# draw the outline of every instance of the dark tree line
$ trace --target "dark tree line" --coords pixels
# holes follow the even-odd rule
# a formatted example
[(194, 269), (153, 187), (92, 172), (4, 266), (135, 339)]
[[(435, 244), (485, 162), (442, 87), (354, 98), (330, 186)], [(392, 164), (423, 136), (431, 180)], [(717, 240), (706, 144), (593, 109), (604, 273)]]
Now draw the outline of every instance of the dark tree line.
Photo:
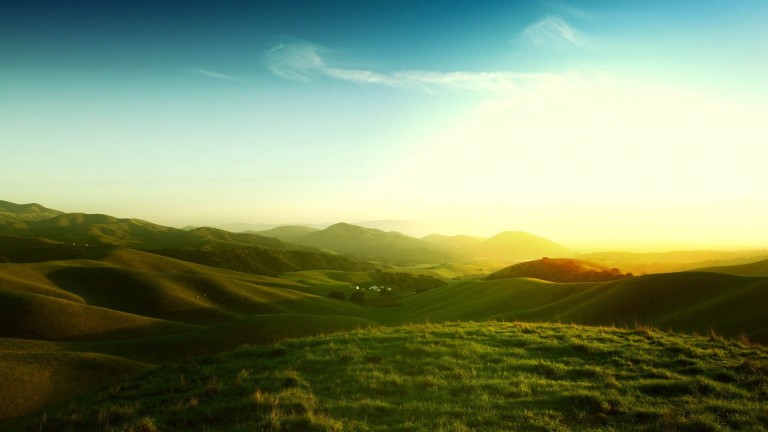
[(441, 279), (427, 275), (421, 275), (402, 272), (397, 272), (377, 270), (374, 274), (374, 279), (378, 284), (390, 287), (396, 292), (421, 292), (444, 285), (446, 282)]

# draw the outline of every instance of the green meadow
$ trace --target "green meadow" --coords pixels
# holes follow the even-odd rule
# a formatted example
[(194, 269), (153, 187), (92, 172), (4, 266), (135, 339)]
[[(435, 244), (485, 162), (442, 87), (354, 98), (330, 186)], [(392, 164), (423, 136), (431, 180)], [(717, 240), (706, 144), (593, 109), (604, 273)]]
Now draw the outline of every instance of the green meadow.
[(312, 237), (362, 242), (354, 258), (334, 250), (290, 243), (249, 233), (230, 233), (213, 229), (178, 230), (141, 221), (100, 215), (62, 214), (40, 206), (6, 205), (0, 225), (0, 429), (13, 431), (356, 430), (484, 431), (489, 430), (664, 430), (675, 431), (762, 430), (767, 429), (768, 317), (768, 273), (765, 259), (739, 258), (735, 266), (701, 266), (700, 270), (631, 276), (602, 263), (570, 258), (544, 258), (520, 263), (512, 258), (510, 238), (552, 249), (554, 243), (512, 232), (493, 239), (429, 236), (446, 257), (467, 244), (494, 257), (475, 255), (463, 261), (397, 266), (400, 259), (365, 261), (368, 252), (383, 259), (399, 245), (409, 244), (411, 259), (424, 240), (343, 225), (329, 231), (288, 229), (291, 235)]
[(689, 336), (643, 328), (633, 330), (558, 324), (492, 322), (459, 322), (367, 328), (338, 334), (297, 339), (261, 346), (247, 346), (224, 354), (134, 375), (97, 392), (7, 424), (20, 430), (61, 431), (99, 430), (114, 431), (174, 431), (195, 430), (218, 431), (385, 431), (530, 431), (613, 430), (680, 431), (763, 430), (768, 427), (768, 350), (763, 346), (710, 336)]

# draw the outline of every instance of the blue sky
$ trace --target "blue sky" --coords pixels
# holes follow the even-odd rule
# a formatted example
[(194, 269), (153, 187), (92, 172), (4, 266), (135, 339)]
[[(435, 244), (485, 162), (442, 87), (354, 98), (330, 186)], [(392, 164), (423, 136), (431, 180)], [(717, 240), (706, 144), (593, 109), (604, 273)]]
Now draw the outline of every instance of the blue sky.
[(231, 222), (323, 222), (383, 219), (416, 219), (433, 222), (440, 231), (488, 235), (504, 229), (527, 230), (574, 246), (594, 244), (616, 247), (713, 245), (765, 247), (768, 235), (761, 222), (768, 216), (768, 200), (762, 186), (768, 182), (761, 165), (768, 136), (762, 121), (768, 107), (768, 6), (763, 1), (541, 1), (469, 2), (358, 1), (152, 2), (38, 1), (8, 2), (0, 19), (0, 150), (3, 154), (2, 199), (18, 202), (38, 202), (55, 208), (144, 218), (171, 225), (201, 225)]

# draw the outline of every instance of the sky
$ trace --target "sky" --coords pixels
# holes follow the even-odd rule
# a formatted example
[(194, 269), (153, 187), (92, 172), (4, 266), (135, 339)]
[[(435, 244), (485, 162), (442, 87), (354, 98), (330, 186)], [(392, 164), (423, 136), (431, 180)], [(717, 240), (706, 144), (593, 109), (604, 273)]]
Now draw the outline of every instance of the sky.
[(0, 199), (21, 203), (35, 202), (61, 210), (135, 217), (173, 226), (254, 223), (312, 223), (393, 219), (424, 221), (443, 234), (491, 235), (504, 230), (523, 230), (580, 249), (768, 248), (768, 172), (765, 168), (768, 135), (768, 1), (443, 1), (130, 1), (5, 1), (0, 25)]

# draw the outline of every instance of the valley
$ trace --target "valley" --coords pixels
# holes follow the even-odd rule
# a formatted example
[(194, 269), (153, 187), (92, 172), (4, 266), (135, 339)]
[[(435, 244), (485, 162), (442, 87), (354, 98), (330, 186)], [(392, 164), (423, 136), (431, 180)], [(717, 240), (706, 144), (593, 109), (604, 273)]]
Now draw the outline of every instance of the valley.
[[(432, 235), (423, 239), (340, 223), (323, 230), (289, 228), (256, 234), (201, 228), (184, 231), (143, 221), (102, 215), (68, 214), (38, 206), (3, 202), (0, 223), (0, 376), (0, 416), (9, 430), (26, 430), (35, 423), (43, 430), (142, 430), (141, 422), (152, 421), (161, 430), (182, 430), (192, 424), (210, 424), (210, 430), (232, 430), (219, 404), (254, 404), (234, 409), (242, 427), (288, 430), (386, 430), (387, 418), (397, 418), (404, 430), (445, 430), (541, 428), (564, 422), (583, 425), (584, 430), (632, 422), (652, 429), (671, 421), (684, 429), (724, 422), (734, 428), (767, 426), (756, 407), (764, 396), (768, 319), (762, 307), (768, 302), (768, 269), (765, 258), (736, 266), (703, 267), (686, 271), (634, 275), (587, 260), (550, 240), (512, 231), (490, 239)], [(413, 398), (396, 415), (393, 397), (426, 392), (460, 393), (474, 391), (489, 404), (457, 400), (441, 408)], [(334, 374), (354, 374), (338, 380), (364, 380), (351, 386), (348, 404), (338, 402), (337, 387), (322, 385)], [(139, 395), (169, 386), (173, 376), (186, 378), (165, 400)], [(485, 365), (477, 381), (466, 376), (457, 382), (452, 375), (477, 361)], [(608, 394), (581, 382), (587, 372), (612, 383)], [(296, 374), (297, 385), (269, 384), (272, 374)], [(702, 395), (712, 399), (694, 408), (685, 408), (683, 399)], [(420, 352), (422, 365), (407, 367), (402, 361)], [(450, 416), (460, 406), (471, 406), (472, 415)], [(646, 361), (629, 356), (659, 348)], [(154, 408), (171, 404), (183, 417)], [(454, 372), (440, 370), (437, 361), (450, 361)], [(747, 404), (738, 408), (718, 409), (736, 400)], [(206, 409), (184, 407), (193, 397)], [(504, 389), (499, 379), (507, 374), (530, 374), (507, 379)], [(500, 368), (511, 354), (523, 357)], [(504, 402), (518, 408), (501, 415)], [(241, 363), (252, 356), (258, 367)], [(680, 364), (664, 369), (670, 359)], [(679, 350), (692, 353), (684, 361)], [(644, 412), (631, 407), (647, 404)]]

